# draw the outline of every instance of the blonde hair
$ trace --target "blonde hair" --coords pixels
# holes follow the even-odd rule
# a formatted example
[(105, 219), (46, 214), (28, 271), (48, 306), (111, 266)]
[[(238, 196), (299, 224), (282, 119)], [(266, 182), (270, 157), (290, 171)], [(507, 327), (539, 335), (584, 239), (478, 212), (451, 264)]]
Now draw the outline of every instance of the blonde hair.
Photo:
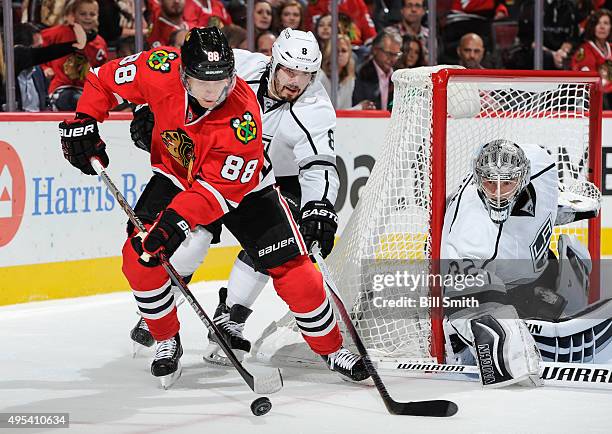
[(75, 15), (76, 11), (81, 4), (94, 4), (98, 5), (98, 2), (95, 0), (70, 0), (65, 4), (63, 16), (64, 20), (70, 15)]
[[(349, 36), (342, 34), (338, 34), (338, 48), (343, 41), (348, 46), (349, 52), (349, 60), (346, 66), (339, 71), (339, 82), (341, 82), (348, 78), (355, 77), (355, 61), (353, 57), (351, 48), (352, 46)], [(328, 77), (331, 77), (332, 48), (332, 47), (331, 40), (326, 41), (324, 46), (322, 60), (322, 64), (321, 68)]]

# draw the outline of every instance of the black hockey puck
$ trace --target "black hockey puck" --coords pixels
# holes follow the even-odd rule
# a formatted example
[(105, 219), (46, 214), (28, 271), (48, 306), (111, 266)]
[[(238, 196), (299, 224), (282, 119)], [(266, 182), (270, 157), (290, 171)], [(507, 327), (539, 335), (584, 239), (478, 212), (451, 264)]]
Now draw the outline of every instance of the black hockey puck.
[(250, 407), (252, 412), (255, 416), (261, 416), (266, 414), (272, 409), (272, 404), (268, 397), (261, 397), (256, 399), (252, 402)]

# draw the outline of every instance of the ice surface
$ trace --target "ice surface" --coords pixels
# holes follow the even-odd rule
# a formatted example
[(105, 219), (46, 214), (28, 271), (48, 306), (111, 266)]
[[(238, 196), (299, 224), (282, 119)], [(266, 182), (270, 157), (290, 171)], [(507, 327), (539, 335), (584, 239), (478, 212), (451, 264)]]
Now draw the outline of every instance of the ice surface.
[[(155, 433), (240, 434), (263, 433), (305, 434), (340, 433), (581, 433), (612, 433), (612, 392), (543, 388), (535, 390), (518, 387), (504, 390), (481, 390), (477, 383), (403, 378), (383, 376), (395, 400), (451, 399), (461, 407), (457, 416), (442, 420), (388, 415), (374, 387), (346, 383), (325, 370), (307, 369), (283, 369), (285, 387), (280, 393), (269, 396), (274, 406), (268, 416), (254, 417), (248, 407), (255, 396), (232, 369), (213, 368), (203, 363), (201, 357), (206, 341), (205, 328), (187, 304), (180, 307), (179, 314), (182, 324), (181, 335), (185, 353), (182, 359), (184, 370), (181, 378), (169, 391), (163, 391), (149, 372), (151, 348), (134, 360), (131, 356), (130, 330), (136, 321), (135, 304), (129, 292), (83, 298), (51, 301), (0, 307), (0, 412), (70, 412), (70, 433)], [(284, 314), (283, 304), (269, 285), (254, 307), (254, 312), (246, 327), (247, 338), (255, 339), (263, 327)], [(194, 292), (208, 313), (213, 313), (220, 281), (192, 284)], [(40, 432), (45, 430), (21, 429), (15, 433)]]

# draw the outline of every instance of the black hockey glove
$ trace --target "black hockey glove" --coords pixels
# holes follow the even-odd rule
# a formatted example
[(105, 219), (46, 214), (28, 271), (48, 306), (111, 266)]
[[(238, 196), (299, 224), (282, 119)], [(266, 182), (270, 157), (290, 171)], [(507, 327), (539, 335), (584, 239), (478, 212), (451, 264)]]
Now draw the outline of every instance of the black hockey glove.
[(85, 174), (92, 175), (97, 175), (90, 163), (91, 157), (97, 157), (105, 168), (109, 163), (109, 159), (105, 150), (106, 146), (100, 137), (96, 120), (90, 117), (84, 117), (72, 120), (65, 120), (59, 124), (62, 148), (64, 156), (72, 165), (80, 170)]
[[(142, 242), (142, 250), (151, 256), (155, 256), (164, 251), (167, 258), (170, 258), (185, 239), (189, 235), (190, 229), (189, 225), (185, 219), (172, 209), (167, 209), (160, 214), (156, 221), (151, 227)], [(135, 249), (140, 255), (139, 249)]]
[(324, 258), (331, 252), (334, 244), (334, 238), (338, 225), (338, 219), (332, 204), (327, 200), (322, 201), (311, 201), (305, 204), (301, 211), (300, 224), (300, 231), (309, 250), (314, 242), (318, 241), (321, 249), (321, 253)]
[(153, 129), (154, 125), (154, 116), (148, 105), (142, 105), (135, 108), (133, 115), (134, 117), (130, 125), (130, 131), (131, 137), (136, 147), (150, 153)]

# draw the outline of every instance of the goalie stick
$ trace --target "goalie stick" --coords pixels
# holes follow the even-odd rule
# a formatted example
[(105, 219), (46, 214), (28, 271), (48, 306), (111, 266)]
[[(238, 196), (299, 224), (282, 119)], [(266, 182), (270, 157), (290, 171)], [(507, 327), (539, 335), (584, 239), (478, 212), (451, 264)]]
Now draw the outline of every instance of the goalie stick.
[(323, 276), (325, 282), (341, 316), (364, 362), (387, 409), (391, 414), (417, 416), (436, 417), (447, 417), (452, 416), (458, 411), (458, 407), (454, 402), (445, 400), (433, 400), (423, 401), (401, 402), (396, 401), (391, 397), (377, 371), (372, 363), (366, 350), (350, 318), (343, 301), (324, 260), (320, 253), (320, 249), (316, 241), (311, 248), (311, 252)]
[[(218, 328), (205, 312), (188, 287), (184, 282), (182, 278), (164, 255), (160, 255), (159, 259), (162, 266), (169, 276), (173, 284), (177, 286), (196, 313), (210, 332), (216, 336), (216, 340), (236, 369), (251, 389), (253, 391), (258, 394), (269, 394), (277, 392), (282, 388), (283, 384), (281, 373), (279, 369), (275, 369), (268, 374), (255, 377), (243, 366), (226, 342)], [(92, 157), (91, 162), (93, 168), (103, 181), (136, 228), (141, 232), (146, 232), (146, 228), (140, 220), (135, 214), (133, 209), (128, 203), (108, 175), (98, 159)]]
[[(540, 362), (540, 376), (545, 386), (590, 389), (612, 389), (612, 365), (606, 364), (551, 362)], [(448, 380), (480, 381), (480, 369), (474, 365), (460, 365), (440, 364), (433, 362), (410, 359), (397, 359), (395, 360), (378, 360), (374, 362), (379, 370), (385, 371), (390, 374), (415, 378), (438, 378)]]

